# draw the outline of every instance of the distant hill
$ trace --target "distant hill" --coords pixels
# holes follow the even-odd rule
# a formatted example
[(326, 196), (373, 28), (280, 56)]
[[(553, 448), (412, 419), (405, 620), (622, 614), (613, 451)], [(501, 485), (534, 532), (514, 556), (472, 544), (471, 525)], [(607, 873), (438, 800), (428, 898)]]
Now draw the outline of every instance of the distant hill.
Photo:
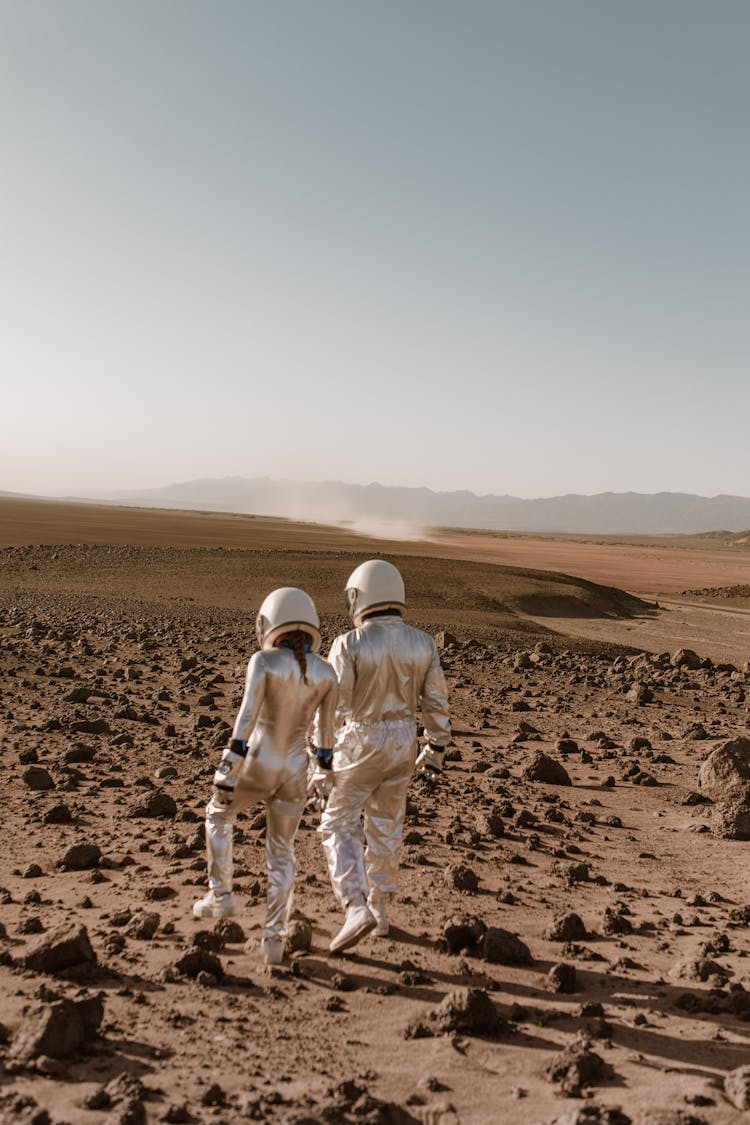
[(437, 492), (429, 489), (385, 486), (375, 483), (364, 486), (335, 482), (306, 483), (258, 478), (231, 477), (195, 480), (129, 494), (109, 495), (119, 503), (276, 516), (336, 524), (348, 523), (363, 527), (400, 525), (415, 530), (430, 527), (480, 528), (518, 532), (549, 532), (595, 534), (697, 534), (723, 529), (734, 534), (750, 528), (750, 498), (726, 495), (707, 497), (682, 493), (602, 493), (590, 496), (573, 494), (528, 500), (506, 495), (478, 495), (469, 491)]

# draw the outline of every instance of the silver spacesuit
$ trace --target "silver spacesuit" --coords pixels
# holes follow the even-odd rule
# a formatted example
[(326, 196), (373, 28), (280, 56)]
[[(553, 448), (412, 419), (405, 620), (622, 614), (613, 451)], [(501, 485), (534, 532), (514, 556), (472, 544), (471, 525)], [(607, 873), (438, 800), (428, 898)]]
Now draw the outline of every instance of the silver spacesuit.
[[(429, 751), (442, 767), (442, 752), (451, 737), (446, 686), (434, 638), (401, 619), (403, 596), (389, 600), (381, 589), (379, 598), (361, 596), (352, 616), (360, 626), (335, 639), (328, 658), (338, 677), (339, 689), (333, 762), (334, 786), (319, 824), (334, 892), (347, 910), (347, 923), (331, 944), (332, 951), (348, 948), (373, 927), (382, 935), (388, 932), (387, 903), (396, 887), (407, 791), (417, 758), (417, 711), (421, 709)], [(390, 564), (375, 559), (378, 579)], [(363, 852), (360, 821), (363, 811), (366, 847)], [(385, 579), (396, 581), (386, 571)]]
[(281, 626), (269, 634), (270, 642), (249, 660), (244, 697), (233, 728), (231, 745), (227, 748), (215, 776), (213, 794), (205, 812), (209, 894), (193, 906), (195, 917), (222, 917), (233, 913), (233, 829), (238, 813), (262, 799), (266, 802), (266, 856), (268, 872), (268, 891), (263, 950), (268, 962), (281, 960), (286, 927), (291, 911), (295, 871), (294, 840), (307, 796), (307, 734), (314, 717), (320, 746), (332, 746), (337, 690), (336, 676), (329, 664), (308, 649), (304, 658), (305, 674), (292, 647), (286, 647)]

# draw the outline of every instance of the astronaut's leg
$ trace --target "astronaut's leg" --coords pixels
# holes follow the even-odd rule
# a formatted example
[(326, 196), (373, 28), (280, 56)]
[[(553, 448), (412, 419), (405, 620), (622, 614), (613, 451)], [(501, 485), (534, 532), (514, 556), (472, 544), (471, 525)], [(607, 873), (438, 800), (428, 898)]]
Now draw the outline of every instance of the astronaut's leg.
[(408, 788), (411, 780), (415, 749), (410, 745), (397, 750), (390, 770), (365, 803), (364, 815), (365, 851), (365, 869), (369, 889), (368, 905), (376, 920), (376, 936), (385, 936), (389, 929), (388, 908), (391, 897), (397, 888), (399, 863)]
[(266, 822), (266, 855), (268, 875), (267, 911), (263, 934), (263, 954), (267, 963), (280, 963), (283, 958), (287, 924), (292, 911), (295, 871), (294, 841), (306, 800), (305, 773), (291, 779), (267, 801)]
[(354, 773), (336, 775), (333, 789), (323, 812), (318, 830), (321, 835), (333, 890), (343, 907), (366, 897), (368, 888), (365, 870), (361, 823), (361, 812), (370, 793), (370, 783), (366, 780), (360, 785)]
[(260, 796), (256, 789), (242, 787), (238, 785), (228, 801), (220, 790), (215, 790), (206, 808), (205, 828), (209, 891), (204, 897), (193, 904), (193, 915), (197, 918), (218, 918), (232, 916), (236, 911), (232, 892), (233, 880), (233, 830), (238, 813), (256, 802)]
[(319, 830), (321, 834), (334, 893), (346, 910), (345, 924), (332, 940), (329, 947), (332, 952), (340, 952), (353, 946), (377, 925), (366, 903), (368, 890), (364, 862), (364, 854), (360, 821), (362, 810), (377, 780), (377, 770), (370, 755), (369, 760), (356, 764), (345, 760), (341, 767), (334, 758), (334, 787), (322, 816)]

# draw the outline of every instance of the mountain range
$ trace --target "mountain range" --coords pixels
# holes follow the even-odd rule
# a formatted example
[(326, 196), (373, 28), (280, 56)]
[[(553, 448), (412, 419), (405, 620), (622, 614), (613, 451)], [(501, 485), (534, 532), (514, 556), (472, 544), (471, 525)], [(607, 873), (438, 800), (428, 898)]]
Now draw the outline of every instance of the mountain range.
[(606, 492), (593, 495), (568, 494), (549, 498), (523, 499), (507, 495), (478, 495), (469, 491), (436, 492), (427, 488), (349, 484), (341, 482), (299, 482), (235, 476), (194, 480), (137, 492), (109, 494), (108, 499), (124, 504), (243, 513), (380, 529), (391, 528), (412, 534), (429, 527), (479, 528), (502, 531), (598, 534), (691, 534), (722, 530), (735, 532), (750, 528), (750, 498), (728, 495), (705, 497), (693, 494), (665, 492), (651, 494)]

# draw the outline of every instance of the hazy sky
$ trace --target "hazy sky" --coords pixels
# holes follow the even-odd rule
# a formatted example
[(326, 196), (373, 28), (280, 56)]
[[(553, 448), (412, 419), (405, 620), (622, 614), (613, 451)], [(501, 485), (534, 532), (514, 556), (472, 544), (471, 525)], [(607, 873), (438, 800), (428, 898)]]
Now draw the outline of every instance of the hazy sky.
[(0, 489), (65, 494), (154, 486), (201, 476), (246, 475), (413, 485), (534, 496), (612, 490), (750, 493), (749, 228), (750, 3), (735, 0), (0, 0), (0, 362), (2, 371)]

